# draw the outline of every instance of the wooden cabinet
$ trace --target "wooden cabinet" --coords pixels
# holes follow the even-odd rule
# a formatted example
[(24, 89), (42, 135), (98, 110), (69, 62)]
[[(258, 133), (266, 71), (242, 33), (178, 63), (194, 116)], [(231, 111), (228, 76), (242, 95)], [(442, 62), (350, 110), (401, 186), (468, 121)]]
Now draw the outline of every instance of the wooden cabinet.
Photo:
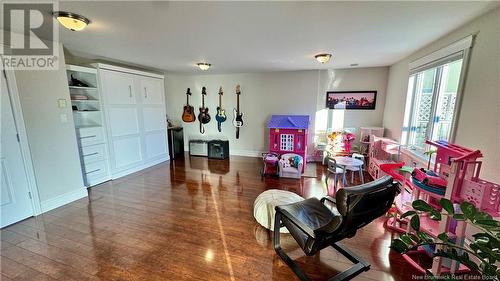
[(96, 64), (98, 71), (103, 98), (109, 149), (110, 153), (110, 170), (112, 178), (117, 178), (159, 163), (168, 160), (166, 133), (166, 111), (164, 92), (164, 79), (161, 75), (104, 64)]

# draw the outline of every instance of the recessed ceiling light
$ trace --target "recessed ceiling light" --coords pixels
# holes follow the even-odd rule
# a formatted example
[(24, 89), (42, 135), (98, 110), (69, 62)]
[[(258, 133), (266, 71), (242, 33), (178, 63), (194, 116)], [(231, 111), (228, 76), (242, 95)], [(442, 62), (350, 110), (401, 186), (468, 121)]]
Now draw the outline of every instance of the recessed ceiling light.
[(332, 55), (331, 54), (323, 53), (325, 54), (321, 54), (315, 55), (316, 60), (319, 62), (323, 64), (327, 63), (330, 59)]
[(204, 71), (208, 70), (211, 66), (211, 64), (202, 62), (198, 63), (197, 64), (197, 65), (200, 69)]
[(85, 17), (84, 16), (69, 12), (59, 11), (53, 13), (53, 16), (58, 20), (60, 24), (64, 26), (64, 27), (73, 31), (80, 31), (84, 29), (90, 22), (90, 20)]
[(351, 67), (355, 67), (360, 65), (358, 63), (357, 63), (350, 64)]

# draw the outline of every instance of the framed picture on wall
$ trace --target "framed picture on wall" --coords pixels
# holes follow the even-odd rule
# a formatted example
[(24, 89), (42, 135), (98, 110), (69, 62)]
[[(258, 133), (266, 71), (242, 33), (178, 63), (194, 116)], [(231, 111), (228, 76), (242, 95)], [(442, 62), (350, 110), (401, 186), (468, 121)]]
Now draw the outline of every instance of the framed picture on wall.
[(375, 109), (376, 101), (377, 91), (327, 91), (326, 100), (326, 107), (330, 109), (360, 109), (373, 110)]

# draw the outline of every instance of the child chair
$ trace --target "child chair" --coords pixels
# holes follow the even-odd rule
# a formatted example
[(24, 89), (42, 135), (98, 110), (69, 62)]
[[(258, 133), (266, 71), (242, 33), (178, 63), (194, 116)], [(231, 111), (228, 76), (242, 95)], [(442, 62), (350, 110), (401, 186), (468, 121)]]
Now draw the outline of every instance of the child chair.
[(334, 177), (334, 189), (335, 193), (337, 191), (337, 187), (338, 175), (342, 175), (343, 186), (346, 182), (344, 169), (343, 169), (338, 166), (337, 167), (336, 160), (334, 159), (328, 159), (327, 176), (326, 174), (325, 182), (328, 188), (328, 180), (333, 173)]
[[(296, 178), (301, 178), (303, 169), (303, 165), (304, 165), (302, 156), (292, 153), (289, 153), (281, 155), (280, 161), (278, 162), (279, 168), (279, 177)], [(291, 163), (290, 161), (291, 160), (295, 163)], [(296, 159), (299, 161), (294, 161)]]
[[(363, 167), (364, 166), (358, 167), (360, 166), (347, 166), (346, 169), (347, 171), (351, 171), (351, 184), (352, 184), (354, 179), (354, 175), (356, 172), (360, 172), (360, 168), (362, 171)], [(365, 162), (365, 160), (364, 155), (357, 153), (353, 153), (352, 155), (352, 159), (353, 158), (363, 161), (364, 164)], [(360, 178), (361, 183), (364, 183), (364, 179), (361, 175)]]

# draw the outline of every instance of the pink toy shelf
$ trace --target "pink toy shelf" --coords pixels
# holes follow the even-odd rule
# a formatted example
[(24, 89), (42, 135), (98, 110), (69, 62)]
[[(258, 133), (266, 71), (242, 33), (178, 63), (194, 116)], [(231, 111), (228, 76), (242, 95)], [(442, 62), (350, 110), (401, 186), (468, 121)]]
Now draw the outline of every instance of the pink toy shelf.
[[(303, 159), (303, 163), (307, 163), (306, 158), (308, 139), (308, 130), (310, 119), (309, 115), (272, 115), (268, 123), (269, 135), (269, 152), (281, 155), (287, 153), (294, 153), (301, 156)], [(303, 171), (305, 166), (303, 165)]]
[[(420, 183), (416, 183), (414, 178), (410, 179), (398, 173), (398, 169), (403, 167), (404, 163), (386, 163), (381, 166), (382, 170), (400, 182), (405, 187), (396, 199), (395, 203), (397, 212), (401, 214), (411, 209), (411, 204), (414, 200), (421, 199), (434, 206), (438, 206), (436, 202), (442, 198), (446, 198), (457, 204), (466, 201), (473, 203), (477, 209), (488, 213), (494, 217), (500, 216), (500, 185), (480, 179), (479, 175), (482, 161), (477, 160), (483, 156), (480, 151), (467, 148), (444, 141), (426, 141), (426, 143), (437, 150), (432, 171), (447, 182), (446, 188), (437, 193), (436, 189), (428, 188)], [(433, 221), (428, 217), (420, 216), (421, 230), (434, 237), (443, 232), (447, 232), (449, 238), (453, 238), (457, 245), (464, 245), (466, 222), (447, 219), (440, 221)], [(431, 254), (436, 249), (426, 249), (422, 248), (417, 251), (403, 256), (409, 263), (422, 273), (429, 270), (436, 276), (445, 272), (455, 273), (469, 270), (465, 266), (449, 260), (437, 257), (433, 259), (432, 269), (425, 269), (417, 263), (415, 258), (416, 254)], [(390, 218), (386, 225), (391, 229), (402, 232), (407, 232), (411, 231), (406, 219), (402, 221), (397, 218)]]

